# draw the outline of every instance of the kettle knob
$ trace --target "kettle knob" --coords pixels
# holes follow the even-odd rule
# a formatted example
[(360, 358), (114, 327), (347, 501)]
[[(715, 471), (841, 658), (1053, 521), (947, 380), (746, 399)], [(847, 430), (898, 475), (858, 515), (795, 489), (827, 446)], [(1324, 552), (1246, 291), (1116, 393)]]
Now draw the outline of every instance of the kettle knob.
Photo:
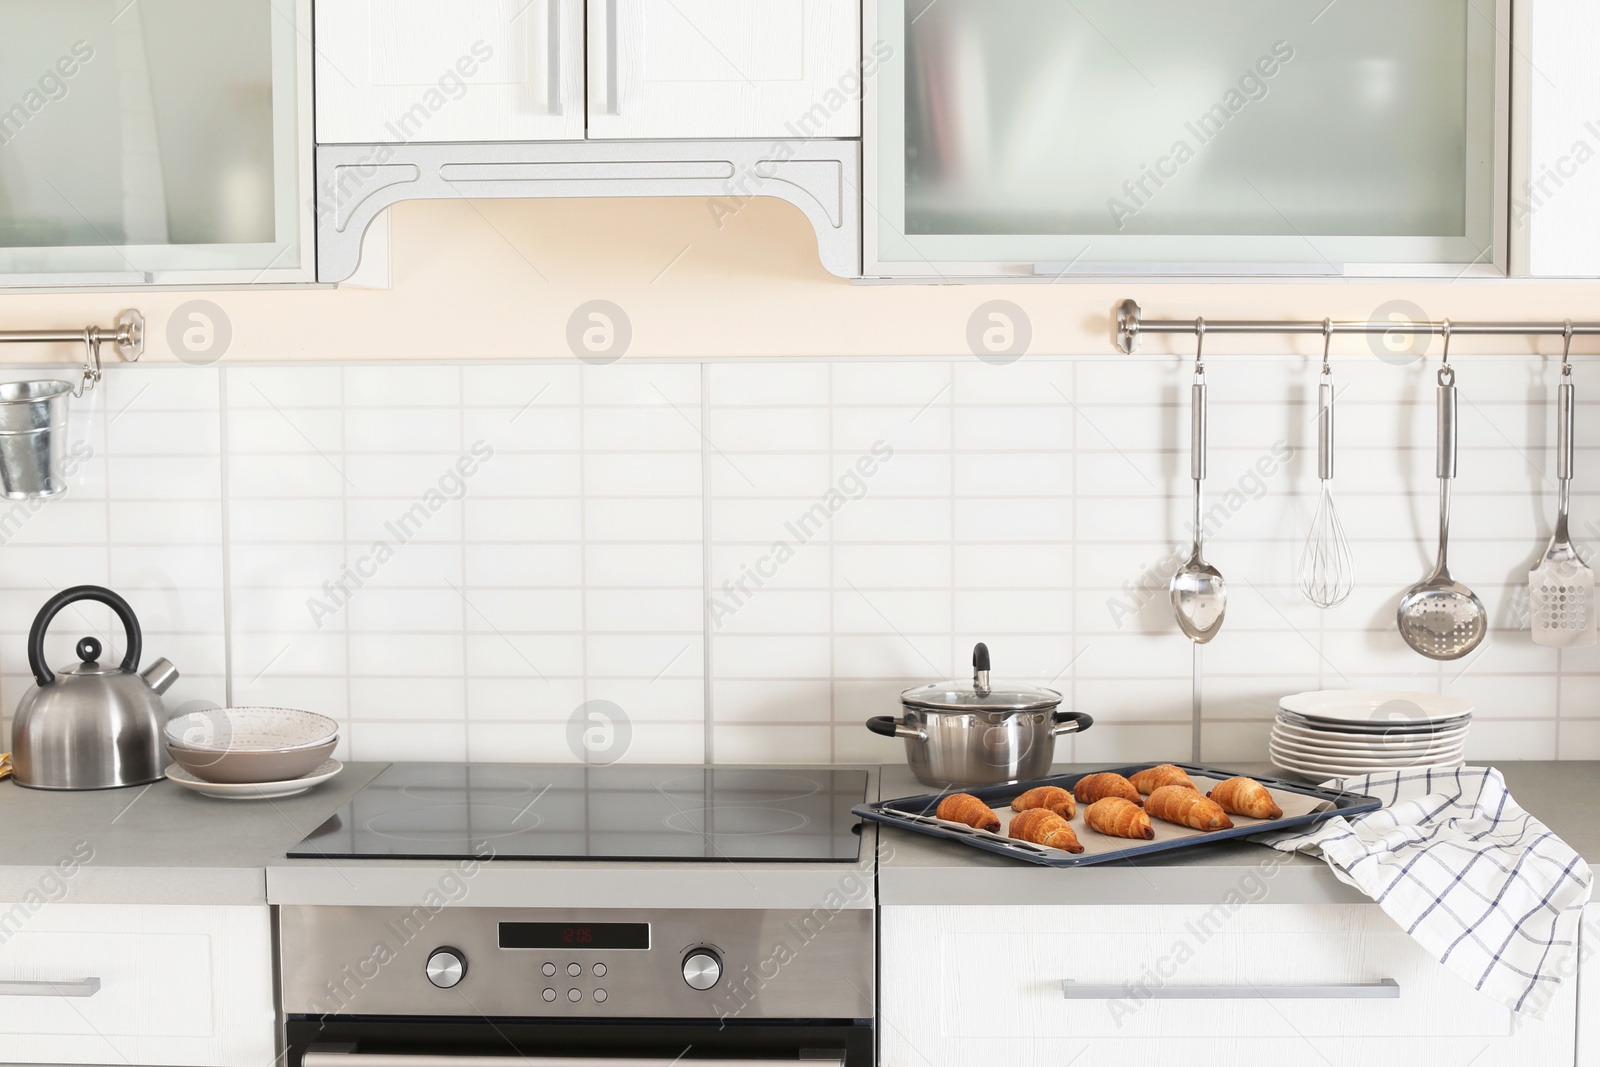
[(80, 660), (86, 664), (97, 662), (102, 652), (102, 644), (93, 637), (85, 637), (77, 643), (76, 653)]

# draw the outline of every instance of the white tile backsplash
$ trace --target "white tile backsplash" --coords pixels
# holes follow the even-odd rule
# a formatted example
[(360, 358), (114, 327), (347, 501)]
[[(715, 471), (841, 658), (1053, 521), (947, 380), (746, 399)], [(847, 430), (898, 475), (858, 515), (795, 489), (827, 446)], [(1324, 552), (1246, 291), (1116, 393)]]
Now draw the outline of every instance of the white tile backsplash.
[[(1200, 654), (1174, 628), (1164, 582), (1188, 542), (1188, 364), (1168, 356), (1136, 359), (1030, 359), (1006, 366), (938, 359), (713, 363), (269, 365), (110, 367), (101, 391), (73, 404), (72, 433), (91, 452), (62, 499), (0, 508), (0, 698), (8, 712), (29, 682), (24, 640), (34, 612), (53, 591), (75, 583), (111, 584), (140, 612), (148, 657), (167, 655), (183, 673), (172, 700), (301, 705), (338, 716), (345, 732), (340, 754), (357, 758), (611, 760), (626, 740), (626, 760), (755, 762), (900, 759), (901, 743), (869, 735), (861, 720), (895, 711), (900, 688), (966, 672), (972, 643), (989, 642), (999, 675), (1057, 687), (1097, 725), (1061, 747), (1062, 759), (1123, 760), (1189, 756), (1198, 670), (1204, 759), (1260, 759), (1278, 696), (1309, 687), (1391, 686), (1460, 693), (1478, 704), (1472, 758), (1600, 758), (1600, 649), (1538, 649), (1524, 630), (1524, 575), (1543, 549), (1553, 519), (1551, 369), (1526, 360), (1475, 358), (1464, 366), (1461, 471), (1455, 494), (1452, 570), (1485, 598), (1495, 626), (1483, 651), (1454, 665), (1422, 660), (1401, 643), (1391, 622), (1400, 591), (1431, 567), (1437, 514), (1431, 376), (1358, 358), (1335, 361), (1341, 397), (1335, 502), (1355, 549), (1357, 586), (1347, 603), (1319, 612), (1296, 589), (1301, 546), (1317, 498), (1313, 361), (1211, 357), (1210, 556), (1230, 578), (1229, 624)], [(1592, 550), (1600, 539), (1600, 404), (1583, 403), (1573, 531)], [(109, 614), (88, 606), (60, 617), (47, 646), (52, 663), (69, 662), (76, 637), (95, 632), (119, 655), (123, 640)]]

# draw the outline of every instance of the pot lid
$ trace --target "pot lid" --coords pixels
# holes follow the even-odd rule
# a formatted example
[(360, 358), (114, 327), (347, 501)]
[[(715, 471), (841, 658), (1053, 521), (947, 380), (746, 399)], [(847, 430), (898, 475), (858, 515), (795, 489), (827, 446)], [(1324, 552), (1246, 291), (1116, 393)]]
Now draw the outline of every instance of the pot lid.
[(1004, 711), (1035, 711), (1055, 709), (1062, 702), (1062, 694), (1049, 688), (1024, 684), (991, 686), (989, 653), (985, 644), (980, 642), (975, 646), (973, 654), (974, 677), (970, 682), (959, 680), (945, 681), (908, 689), (901, 693), (902, 702), (906, 707), (935, 712)]

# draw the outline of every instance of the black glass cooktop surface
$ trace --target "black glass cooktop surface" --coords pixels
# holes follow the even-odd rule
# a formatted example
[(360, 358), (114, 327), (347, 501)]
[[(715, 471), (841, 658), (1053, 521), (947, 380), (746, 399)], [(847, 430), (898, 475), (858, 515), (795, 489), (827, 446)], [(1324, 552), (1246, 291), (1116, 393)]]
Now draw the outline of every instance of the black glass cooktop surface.
[(866, 770), (705, 767), (404, 763), (390, 766), (287, 854), (291, 858), (526, 859), (818, 862), (856, 861), (860, 856), (859, 818), (849, 810), (866, 799)]

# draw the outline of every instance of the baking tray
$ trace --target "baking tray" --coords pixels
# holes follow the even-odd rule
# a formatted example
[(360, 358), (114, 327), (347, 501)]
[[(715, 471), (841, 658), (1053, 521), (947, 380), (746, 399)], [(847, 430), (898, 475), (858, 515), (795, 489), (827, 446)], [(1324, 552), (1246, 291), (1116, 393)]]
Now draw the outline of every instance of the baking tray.
[[(1153, 840), (1138, 840), (1108, 837), (1085, 827), (1082, 804), (1071, 823), (1085, 849), (1081, 855), (1006, 837), (1012, 814), (1009, 801), (1029, 789), (1051, 784), (1070, 790), (1079, 779), (1097, 770), (1043, 777), (1014, 784), (945, 791), (857, 805), (852, 813), (870, 820), (953, 841), (1034, 864), (1058, 867), (1075, 867), (1128, 859), (1270, 831), (1304, 828), (1336, 815), (1352, 815), (1373, 811), (1382, 806), (1378, 798), (1259, 775), (1249, 775), (1268, 788), (1285, 814), (1272, 821), (1232, 815), (1233, 829), (1204, 832), (1152, 818)], [(994, 809), (1002, 824), (1000, 833), (982, 831), (933, 816), (940, 799), (956, 791), (973, 794)], [(1189, 764), (1174, 764), (1184, 769), (1203, 793), (1238, 772)], [(1142, 763), (1099, 769), (1129, 776), (1154, 764)]]

